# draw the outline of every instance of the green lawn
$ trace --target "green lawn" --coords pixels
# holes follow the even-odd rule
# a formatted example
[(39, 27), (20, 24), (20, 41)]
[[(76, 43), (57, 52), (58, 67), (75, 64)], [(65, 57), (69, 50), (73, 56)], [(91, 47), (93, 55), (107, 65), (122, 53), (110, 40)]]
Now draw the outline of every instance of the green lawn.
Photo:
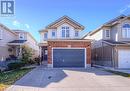
[(1, 72), (0, 75), (0, 89), (5, 88), (8, 86), (13, 84), (19, 79), (27, 73), (33, 69), (31, 68), (23, 68), (25, 69), (21, 69), (8, 72)]

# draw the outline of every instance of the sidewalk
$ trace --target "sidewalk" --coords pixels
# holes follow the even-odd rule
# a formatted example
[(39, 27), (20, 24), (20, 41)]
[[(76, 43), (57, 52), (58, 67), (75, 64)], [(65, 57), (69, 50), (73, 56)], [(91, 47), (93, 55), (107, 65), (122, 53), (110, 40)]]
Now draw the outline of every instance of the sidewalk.
[(109, 67), (102, 66), (98, 65), (94, 65), (94, 67), (102, 68), (108, 70), (116, 71), (125, 73), (130, 74), (130, 69), (120, 69)]

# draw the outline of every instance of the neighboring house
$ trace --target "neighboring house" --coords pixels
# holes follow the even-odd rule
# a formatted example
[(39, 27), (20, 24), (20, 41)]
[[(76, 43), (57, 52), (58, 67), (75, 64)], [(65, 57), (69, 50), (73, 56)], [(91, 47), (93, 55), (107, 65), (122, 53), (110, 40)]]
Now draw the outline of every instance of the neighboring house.
[(90, 32), (85, 36), (82, 38), (87, 39), (85, 38), (93, 39), (92, 46), (92, 56), (93, 64), (104, 66), (112, 67), (117, 68), (130, 68), (130, 16), (121, 15), (121, 16), (115, 18), (108, 22), (104, 24), (99, 28), (91, 32)]
[[(13, 30), (18, 36), (17, 35), (17, 40), (14, 40), (8, 43), (10, 45), (17, 45), (17, 43), (19, 43), (18, 46), (21, 42), (21, 46), (22, 45), (26, 46), (32, 49), (33, 54), (32, 58), (35, 58), (39, 56), (39, 49), (37, 41), (35, 39), (30, 33), (23, 30)], [(20, 51), (20, 50), (19, 49), (19, 51)]]
[(11, 47), (7, 45), (7, 43), (16, 39), (17, 35), (14, 31), (12, 31), (8, 28), (2, 24), (0, 24), (0, 61), (4, 61), (8, 56), (9, 58), (10, 53), (11, 55), (16, 53), (13, 52), (11, 53), (7, 50)]
[(33, 53), (33, 58), (36, 57), (38, 57), (39, 53), (39, 48), (37, 42), (32, 36), (29, 32), (26, 32), (22, 30), (11, 30), (5, 26), (1, 24), (0, 25), (0, 61), (3, 61), (7, 59), (7, 58), (14, 57), (19, 57), (17, 58), (21, 57), (21, 51), (22, 51), (21, 47), (24, 46), (24, 45), (30, 47), (28, 48), (32, 48), (34, 55)]
[(47, 26), (46, 28), (39, 31), (41, 36), (41, 43), (39, 45), (41, 48), (41, 55), (40, 55), (43, 61), (47, 60), (48, 62), (48, 67), (85, 67), (85, 68), (90, 66), (91, 62), (91, 41), (86, 39), (87, 40), (82, 40), (80, 37), (80, 33), (83, 29), (84, 31), (84, 26), (83, 26), (67, 16), (64, 16)]

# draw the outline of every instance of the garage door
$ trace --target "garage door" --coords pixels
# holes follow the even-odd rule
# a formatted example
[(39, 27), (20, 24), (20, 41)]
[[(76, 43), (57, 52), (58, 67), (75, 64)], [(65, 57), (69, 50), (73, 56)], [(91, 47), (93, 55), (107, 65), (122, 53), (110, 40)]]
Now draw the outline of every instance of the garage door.
[(53, 67), (85, 67), (85, 49), (53, 49)]
[(121, 68), (130, 68), (130, 50), (119, 50), (118, 53), (118, 57), (119, 55), (118, 60), (119, 60), (118, 67)]

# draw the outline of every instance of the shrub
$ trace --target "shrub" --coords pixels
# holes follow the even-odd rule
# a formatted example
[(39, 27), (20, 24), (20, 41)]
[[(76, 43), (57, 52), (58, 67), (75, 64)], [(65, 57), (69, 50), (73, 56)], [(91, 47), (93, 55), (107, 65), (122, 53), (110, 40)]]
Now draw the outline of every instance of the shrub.
[(20, 68), (26, 65), (24, 64), (26, 63), (20, 62), (12, 62), (14, 63), (10, 63), (7, 65), (9, 70), (19, 69)]
[(22, 56), (21, 61), (27, 63), (25, 64), (29, 64), (31, 59), (32, 59), (32, 54), (33, 56), (32, 49), (26, 46), (23, 46), (22, 49)]
[(39, 65), (40, 65), (40, 57), (36, 57), (38, 58), (35, 58), (35, 62)]

